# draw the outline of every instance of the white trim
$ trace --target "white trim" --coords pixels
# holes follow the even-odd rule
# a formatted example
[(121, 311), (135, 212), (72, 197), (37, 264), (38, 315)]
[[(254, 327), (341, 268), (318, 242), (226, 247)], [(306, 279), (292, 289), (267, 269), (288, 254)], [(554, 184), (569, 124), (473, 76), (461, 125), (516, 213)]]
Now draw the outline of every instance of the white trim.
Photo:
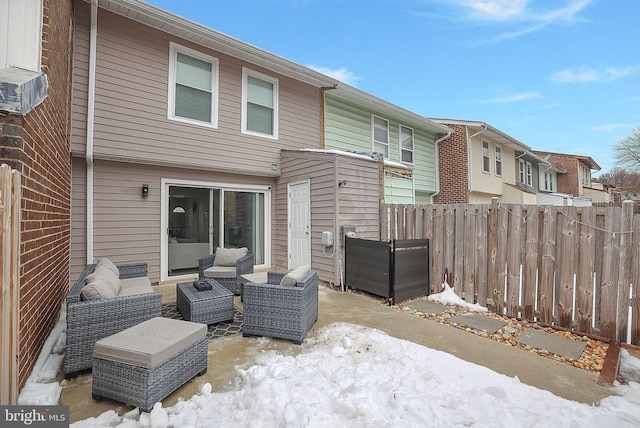
[[(169, 120), (213, 128), (218, 128), (218, 109), (219, 87), (219, 63), (218, 59), (198, 51), (185, 47), (170, 41), (169, 54), (168, 98), (168, 104), (167, 117)], [(175, 115), (175, 96), (176, 74), (177, 54), (178, 52), (201, 60), (210, 63), (212, 67), (211, 98), (211, 122), (206, 122)]]
[[(409, 164), (411, 165), (415, 164), (415, 144), (416, 146), (415, 139), (415, 132), (413, 128), (400, 123), (398, 129), (398, 138), (400, 157), (400, 162), (405, 164)], [(411, 153), (412, 161), (403, 161), (402, 133), (402, 127), (411, 131), (412, 145)]]
[[(241, 133), (249, 135), (278, 140), (279, 135), (279, 79), (257, 72), (246, 67), (242, 67), (242, 93), (241, 116)], [(248, 78), (249, 76), (271, 83), (273, 86), (273, 134), (267, 134), (249, 130), (247, 128), (247, 106)]]
[[(161, 282), (192, 278), (194, 275), (182, 275), (168, 276), (168, 240), (166, 231), (168, 226), (168, 194), (170, 186), (194, 187), (221, 190), (221, 204), (224, 191), (245, 191), (260, 192), (264, 193), (264, 263), (254, 266), (258, 269), (265, 269), (271, 267), (271, 227), (272, 223), (271, 186), (265, 185), (246, 185), (238, 183), (234, 183), (188, 180), (165, 178), (161, 178), (161, 221), (159, 230), (161, 246), (160, 249), (160, 280)], [(225, 239), (221, 229), (219, 235), (223, 239)]]
[[(375, 147), (376, 142), (375, 137), (375, 118), (385, 121), (387, 125), (386, 127), (387, 139), (386, 145), (387, 147), (387, 151), (386, 156), (383, 152), (384, 159), (389, 159), (390, 155), (390, 121), (383, 117), (371, 113), (371, 142), (372, 152), (376, 152)], [(380, 144), (385, 144), (382, 142), (377, 142)]]

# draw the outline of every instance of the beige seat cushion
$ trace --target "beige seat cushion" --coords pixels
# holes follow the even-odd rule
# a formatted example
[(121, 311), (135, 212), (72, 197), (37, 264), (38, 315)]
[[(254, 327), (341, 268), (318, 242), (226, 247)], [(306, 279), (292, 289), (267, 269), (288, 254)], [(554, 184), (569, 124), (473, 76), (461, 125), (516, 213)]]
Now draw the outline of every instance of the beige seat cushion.
[(135, 277), (133, 278), (122, 279), (121, 282), (122, 286), (118, 296), (125, 296), (148, 293), (153, 293), (154, 291), (152, 286), (148, 277)]
[(296, 286), (299, 281), (310, 271), (310, 265), (303, 265), (286, 274), (281, 280), (280, 285), (289, 286)]
[(86, 277), (86, 284), (81, 291), (81, 296), (83, 300), (96, 300), (118, 296), (122, 287), (121, 282), (118, 277), (114, 274), (112, 270), (105, 266), (96, 266), (93, 272)]
[(94, 344), (93, 357), (146, 368), (156, 367), (179, 353), (205, 336), (207, 331), (207, 326), (203, 324), (160, 317), (156, 317), (115, 334), (99, 340)]
[(215, 251), (214, 266), (236, 267), (236, 260), (243, 257), (248, 254), (248, 247), (236, 248), (222, 248), (220, 247)]
[(236, 273), (236, 267), (220, 266), (213, 266), (213, 267), (206, 269), (204, 273), (205, 278), (235, 278), (237, 274)]

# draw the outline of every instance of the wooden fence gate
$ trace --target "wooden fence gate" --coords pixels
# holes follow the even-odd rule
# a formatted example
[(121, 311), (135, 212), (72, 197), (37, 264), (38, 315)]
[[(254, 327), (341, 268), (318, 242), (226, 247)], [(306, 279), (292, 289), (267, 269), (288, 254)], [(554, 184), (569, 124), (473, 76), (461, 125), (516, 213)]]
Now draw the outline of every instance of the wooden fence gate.
[(422, 205), (380, 205), (381, 240), (425, 238), (430, 240), (431, 266), (431, 292), (439, 292), (446, 269), (449, 273), (447, 281), (457, 294), (469, 301), (473, 299), (499, 313), (606, 337), (612, 340), (640, 345), (640, 214), (634, 214), (634, 201), (625, 201), (622, 206), (594, 207), (516, 205), (500, 204), (495, 198), (492, 204)]
[(0, 167), (0, 219), (2, 223), (0, 230), (0, 280), (2, 291), (0, 298), (0, 318), (1, 322), (0, 331), (0, 405), (15, 405), (18, 401), (18, 350), (19, 332), (18, 328), (19, 314), (19, 279), (20, 207), (21, 192), (20, 181), (20, 174), (3, 163)]

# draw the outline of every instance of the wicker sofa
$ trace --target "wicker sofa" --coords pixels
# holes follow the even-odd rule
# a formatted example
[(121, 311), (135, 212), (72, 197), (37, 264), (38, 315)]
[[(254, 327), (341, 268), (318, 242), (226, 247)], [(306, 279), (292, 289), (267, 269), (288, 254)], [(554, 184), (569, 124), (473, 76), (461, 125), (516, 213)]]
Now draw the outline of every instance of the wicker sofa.
[(67, 325), (66, 338), (66, 347), (64, 367), (65, 378), (69, 379), (85, 369), (91, 368), (93, 347), (96, 341), (152, 318), (161, 316), (162, 296), (161, 292), (154, 292), (147, 277), (147, 263), (117, 265), (122, 288), (119, 294), (113, 297), (101, 298), (94, 300), (85, 300), (87, 278), (96, 270), (96, 264), (87, 265), (80, 276), (70, 289), (66, 301), (66, 321)]
[(242, 248), (225, 248), (219, 247), (214, 254), (198, 259), (199, 275), (199, 279), (212, 278), (236, 295), (240, 295), (241, 288), (240, 279), (240, 275), (253, 273), (254, 269), (254, 256), (246, 247)]
[(314, 271), (308, 271), (293, 285), (282, 285), (282, 280), (289, 273), (285, 272), (268, 271), (267, 276), (267, 283), (248, 283), (244, 285), (243, 328), (243, 336), (257, 335), (291, 340), (297, 344), (301, 344), (308, 331), (318, 318), (318, 274)]

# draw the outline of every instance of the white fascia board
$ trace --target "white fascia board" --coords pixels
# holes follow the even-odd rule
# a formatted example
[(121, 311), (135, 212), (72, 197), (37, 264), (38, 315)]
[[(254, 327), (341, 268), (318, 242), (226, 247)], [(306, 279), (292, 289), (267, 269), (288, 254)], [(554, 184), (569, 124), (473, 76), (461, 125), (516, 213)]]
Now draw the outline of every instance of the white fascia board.
[(478, 131), (486, 127), (486, 131), (483, 132), (483, 134), (502, 144), (515, 150), (523, 151), (527, 151), (531, 150), (531, 147), (508, 135), (485, 122), (448, 119), (436, 118), (431, 118), (435, 123), (446, 124), (463, 125), (473, 129), (473, 130)]
[[(338, 81), (321, 73), (249, 44), (222, 33), (139, 0), (98, 0), (99, 7), (140, 23), (203, 46), (259, 66), (272, 71), (317, 87), (332, 87), (337, 85)], [(88, 3), (92, 0), (83, 0)]]

